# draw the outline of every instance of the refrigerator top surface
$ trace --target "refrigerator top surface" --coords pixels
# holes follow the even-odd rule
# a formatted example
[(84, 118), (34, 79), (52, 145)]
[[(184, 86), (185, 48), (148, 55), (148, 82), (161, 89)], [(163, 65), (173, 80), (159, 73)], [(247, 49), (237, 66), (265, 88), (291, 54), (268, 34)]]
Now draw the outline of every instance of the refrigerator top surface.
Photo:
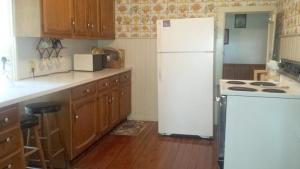
[(160, 20), (157, 21), (157, 53), (182, 52), (214, 52), (214, 18), (209, 17), (207, 18), (192, 18), (182, 19)]

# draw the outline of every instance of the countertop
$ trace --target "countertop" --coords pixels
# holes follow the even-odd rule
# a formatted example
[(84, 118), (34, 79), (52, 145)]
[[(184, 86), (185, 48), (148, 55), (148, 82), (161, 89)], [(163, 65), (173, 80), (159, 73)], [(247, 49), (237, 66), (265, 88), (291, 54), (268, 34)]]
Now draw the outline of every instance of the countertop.
[(83, 72), (71, 71), (66, 73), (62, 73), (54, 74), (42, 77), (32, 78), (24, 80), (16, 81), (9, 81), (1, 82), (0, 95), (0, 108), (6, 106), (11, 105), (42, 96), (61, 91), (77, 86), (87, 83), (105, 78), (111, 76), (124, 72), (131, 70), (131, 68), (123, 68), (119, 69), (105, 69), (101, 71), (95, 72)]
[[(228, 84), (225, 82), (230, 81), (224, 79), (220, 81), (220, 94), (223, 95), (241, 96), (256, 97), (273, 97), (277, 98), (296, 99), (300, 99), (300, 83), (297, 81), (289, 77), (282, 74), (280, 77), (280, 82), (275, 82), (277, 86), (273, 87), (262, 87), (260, 86), (256, 87), (249, 84), (249, 83), (254, 81), (248, 81), (242, 80), (248, 84), (244, 85), (234, 85)], [(231, 86), (238, 86), (254, 88), (258, 90), (257, 92), (236, 91), (234, 91), (230, 90), (227, 88)], [(262, 89), (269, 89), (267, 88), (272, 88), (284, 90), (287, 92), (285, 93), (272, 93), (262, 92)]]

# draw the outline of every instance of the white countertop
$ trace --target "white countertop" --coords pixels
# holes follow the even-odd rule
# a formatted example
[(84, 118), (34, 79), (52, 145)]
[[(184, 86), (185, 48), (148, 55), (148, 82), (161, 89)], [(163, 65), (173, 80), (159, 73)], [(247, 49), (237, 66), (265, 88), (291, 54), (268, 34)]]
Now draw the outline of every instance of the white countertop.
[[(220, 94), (223, 95), (243, 96), (254, 97), (274, 97), (279, 98), (296, 99), (300, 99), (300, 83), (284, 75), (281, 75), (280, 82), (277, 82), (275, 87), (267, 87), (255, 86), (248, 84), (255, 81), (250, 81), (242, 80), (242, 81), (248, 83), (244, 85), (236, 85), (228, 84), (227, 82), (231, 80), (226, 80), (224, 79), (220, 81)], [(258, 90), (257, 92), (237, 91), (232, 91), (227, 88), (232, 86), (248, 87), (253, 88), (254, 88)], [(278, 89), (286, 91), (286, 93), (271, 93), (263, 92), (262, 89), (268, 89), (271, 88)]]
[(82, 72), (70, 71), (72, 72), (54, 74), (46, 76), (17, 81), (11, 81), (1, 82), (0, 95), (0, 108), (10, 105), (18, 103), (35, 98), (49, 94), (64, 90), (87, 83), (101, 79), (131, 70), (131, 68), (122, 68), (120, 69), (105, 69), (101, 71), (95, 72)]

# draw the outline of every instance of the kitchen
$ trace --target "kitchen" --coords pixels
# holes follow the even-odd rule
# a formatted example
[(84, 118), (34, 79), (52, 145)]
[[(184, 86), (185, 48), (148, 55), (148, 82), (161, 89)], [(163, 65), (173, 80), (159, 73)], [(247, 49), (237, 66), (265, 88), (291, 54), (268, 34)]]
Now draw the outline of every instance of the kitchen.
[[(300, 125), (295, 119), (299, 118), (296, 107), (299, 96), (299, 83), (297, 79), (299, 75), (298, 37), (299, 27), (297, 19), (299, 2), (291, 0), (233, 1), (135, 0), (117, 0), (113, 1), (99, 0), (82, 1), (78, 0), (4, 0), (1, 5), (1, 21), (7, 25), (1, 32), (1, 55), (7, 58), (2, 60), (1, 92), (0, 101), (2, 126), (0, 135), (4, 152), (0, 157), (0, 168), (24, 168), (25, 164), (43, 168), (89, 168), (217, 168), (220, 136), (216, 126), (221, 126), (219, 114), (225, 106), (218, 106), (227, 102), (226, 115), (230, 117), (235, 114), (235, 106), (244, 105), (240, 102), (231, 104), (235, 97), (274, 98), (265, 104), (270, 106), (264, 110), (271, 116), (271, 111), (278, 116), (269, 122), (272, 127), (266, 128), (258, 110), (249, 110), (257, 113), (254, 117), (261, 119), (248, 126), (235, 126), (225, 134), (225, 169), (245, 168), (299, 168), (298, 158)], [(266, 57), (268, 70), (259, 70), (258, 80), (269, 81), (277, 87), (263, 86), (253, 87), (252, 82), (241, 79), (245, 84), (227, 84), (227, 80), (222, 80), (225, 20), (226, 13), (247, 14), (255, 12), (268, 12), (274, 14), (275, 18), (270, 17), (273, 28), (269, 33)], [(261, 140), (268, 142), (271, 136), (276, 136), (278, 141), (272, 142), (265, 150), (274, 150), (274, 158), (266, 151), (257, 165), (242, 158), (236, 158), (242, 154), (236, 150), (253, 138), (249, 135), (239, 134), (244, 131), (253, 132), (251, 125), (260, 126), (262, 138), (254, 140), (258, 149), (267, 144), (260, 144)], [(20, 123), (18, 115), (33, 114), (40, 119), (34, 121), (36, 125), (21, 136)], [(201, 61), (202, 66), (195, 64), (199, 58), (180, 59), (181, 52), (187, 52), (185, 57), (204, 51), (206, 58), (211, 51), (215, 57), (210, 57)], [(53, 147), (50, 138), (40, 138), (46, 133), (47, 118), (48, 114), (55, 137)], [(95, 69), (93, 64), (97, 59), (104, 63), (112, 62), (113, 55), (117, 56), (117, 65), (106, 65), (104, 70)], [(23, 145), (35, 147), (37, 155), (32, 157), (39, 160), (25, 159)], [(198, 33), (168, 34), (168, 29), (175, 30), (182, 20), (181, 28)], [(116, 134), (120, 130), (132, 127), (138, 131), (130, 137), (125, 134)], [(242, 152), (244, 157), (253, 161), (258, 161), (253, 155), (259, 155), (254, 151), (248, 154), (244, 148)], [(49, 145), (59, 152), (59, 158), (49, 159)], [(259, 92), (227, 90), (231, 87), (253, 88)], [(192, 29), (196, 21), (199, 25), (210, 23), (206, 29)], [(264, 89), (280, 90), (287, 93), (261, 93)], [(291, 147), (282, 147), (283, 142), (280, 136), (287, 137)], [(84, 55), (79, 61), (80, 69), (75, 64), (77, 54)], [(103, 57), (104, 49), (111, 50), (111, 56)], [(281, 61), (278, 68), (277, 63), (268, 63), (273, 57), (277, 61)], [(190, 117), (181, 115), (184, 110), (189, 110)], [(215, 100), (217, 93), (228, 97)], [(207, 43), (192, 37), (206, 37)], [(284, 116), (280, 113), (284, 110), (294, 116)], [(229, 120), (227, 127), (239, 124)], [(79, 69), (99, 70), (94, 72), (85, 72)], [(176, 76), (165, 74), (169, 71), (176, 72)], [(187, 137), (183, 135), (195, 135), (203, 138)], [(166, 58), (172, 52), (175, 57), (171, 59)], [(177, 50), (167, 50), (171, 45)], [(191, 73), (199, 78), (189, 77)], [(244, 119), (249, 116), (235, 116)], [(279, 152), (287, 157), (278, 156)], [(196, 42), (204, 44), (198, 47)], [(35, 138), (34, 133), (41, 135)], [(277, 81), (280, 72), (280, 82)], [(193, 83), (183, 83), (183, 80)], [(268, 135), (263, 131), (273, 133)], [(15, 138), (11, 133), (17, 133)], [(48, 105), (37, 104), (42, 102)], [(41, 145), (35, 143), (40, 141)]]

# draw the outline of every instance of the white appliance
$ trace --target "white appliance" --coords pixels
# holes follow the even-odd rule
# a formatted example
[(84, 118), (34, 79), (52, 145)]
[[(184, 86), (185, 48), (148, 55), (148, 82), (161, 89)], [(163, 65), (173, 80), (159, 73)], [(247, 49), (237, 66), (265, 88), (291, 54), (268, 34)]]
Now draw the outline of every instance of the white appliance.
[(98, 71), (103, 69), (105, 65), (106, 61), (106, 54), (74, 54), (73, 60), (74, 68), (75, 71)]
[(220, 83), (221, 104), (220, 134), (219, 159), (220, 169), (300, 169), (300, 113), (299, 109), (300, 101), (300, 84), (297, 82), (285, 76), (281, 76), (281, 83), (262, 82), (221, 80)]
[(211, 138), (213, 135), (213, 110), (214, 62), (214, 18), (197, 18), (183, 19), (161, 20), (157, 20), (157, 51), (158, 73), (158, 109), (159, 133), (163, 135), (170, 135), (174, 134), (185, 135), (193, 135), (205, 138)]

